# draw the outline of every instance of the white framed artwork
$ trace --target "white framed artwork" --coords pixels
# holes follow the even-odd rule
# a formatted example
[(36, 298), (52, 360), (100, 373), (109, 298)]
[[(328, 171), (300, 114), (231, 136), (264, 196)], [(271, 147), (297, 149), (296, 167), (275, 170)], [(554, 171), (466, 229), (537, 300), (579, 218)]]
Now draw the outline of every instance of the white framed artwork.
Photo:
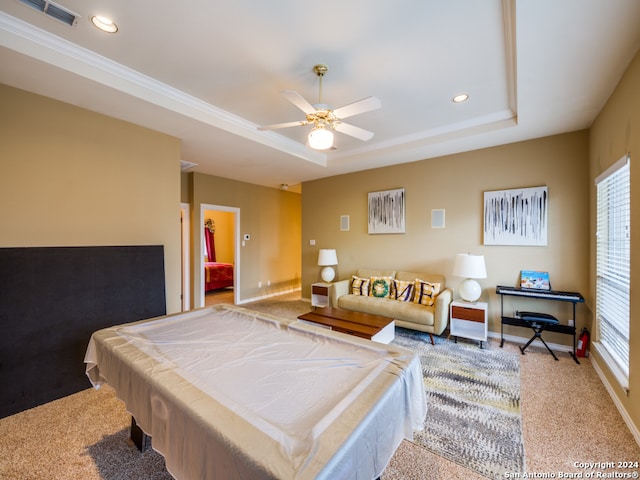
[(484, 245), (547, 246), (548, 221), (548, 211), (549, 199), (547, 186), (484, 192)]
[(384, 234), (405, 233), (405, 188), (382, 191), (368, 193), (368, 234)]

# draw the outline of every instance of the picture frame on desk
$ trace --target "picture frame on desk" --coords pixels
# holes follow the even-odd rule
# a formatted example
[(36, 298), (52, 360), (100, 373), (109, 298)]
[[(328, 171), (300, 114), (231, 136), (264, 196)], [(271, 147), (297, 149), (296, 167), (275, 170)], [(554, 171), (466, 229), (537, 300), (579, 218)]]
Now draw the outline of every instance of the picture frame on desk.
[(551, 290), (551, 287), (548, 272), (540, 271), (526, 270), (522, 270), (520, 277), (520, 287), (523, 288), (539, 290)]

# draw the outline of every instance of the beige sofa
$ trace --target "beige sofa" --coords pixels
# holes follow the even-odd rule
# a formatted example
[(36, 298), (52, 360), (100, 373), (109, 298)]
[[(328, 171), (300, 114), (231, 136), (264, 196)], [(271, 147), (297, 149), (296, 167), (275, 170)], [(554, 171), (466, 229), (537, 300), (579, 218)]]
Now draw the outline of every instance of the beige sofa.
[[(358, 269), (354, 277), (336, 282), (331, 286), (331, 305), (335, 307), (393, 318), (397, 326), (429, 333), (433, 344), (433, 334), (440, 335), (447, 327), (449, 315), (449, 306), (453, 297), (453, 291), (445, 286), (445, 276), (437, 274), (388, 270)], [(421, 294), (420, 298), (424, 303), (415, 303), (416, 279), (424, 281), (418, 284), (419, 290), (423, 294), (435, 284), (439, 284), (440, 288), (437, 294), (427, 294), (430, 299)], [(389, 293), (390, 297), (381, 298), (371, 295), (372, 284), (378, 295), (384, 295), (387, 281), (379, 279), (380, 278), (392, 279)], [(394, 299), (395, 295), (401, 297), (410, 283), (414, 285), (411, 299)], [(363, 279), (369, 279), (369, 286), (363, 285)], [(396, 294), (395, 284), (400, 289)]]

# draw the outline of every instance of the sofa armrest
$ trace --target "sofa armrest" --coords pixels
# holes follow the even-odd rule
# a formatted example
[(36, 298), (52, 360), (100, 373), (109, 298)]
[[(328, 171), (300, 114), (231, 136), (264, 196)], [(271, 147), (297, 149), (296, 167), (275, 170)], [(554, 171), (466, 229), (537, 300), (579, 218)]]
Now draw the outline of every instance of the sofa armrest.
[(438, 294), (435, 301), (434, 322), (434, 333), (441, 334), (446, 328), (448, 324), (450, 304), (453, 298), (453, 292), (451, 288), (446, 288)]
[(337, 307), (338, 303), (337, 304), (338, 298), (349, 293), (349, 289), (351, 280), (349, 279), (334, 282), (330, 289), (330, 305), (333, 307)]

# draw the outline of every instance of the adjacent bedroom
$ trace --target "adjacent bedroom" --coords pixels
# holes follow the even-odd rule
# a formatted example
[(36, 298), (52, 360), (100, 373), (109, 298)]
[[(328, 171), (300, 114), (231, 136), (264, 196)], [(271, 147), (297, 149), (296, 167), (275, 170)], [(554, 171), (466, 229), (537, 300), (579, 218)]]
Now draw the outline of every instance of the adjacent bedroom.
[(207, 306), (219, 303), (234, 303), (234, 237), (235, 213), (230, 211), (206, 210), (204, 214), (203, 242), (204, 268), (204, 284), (205, 305)]

